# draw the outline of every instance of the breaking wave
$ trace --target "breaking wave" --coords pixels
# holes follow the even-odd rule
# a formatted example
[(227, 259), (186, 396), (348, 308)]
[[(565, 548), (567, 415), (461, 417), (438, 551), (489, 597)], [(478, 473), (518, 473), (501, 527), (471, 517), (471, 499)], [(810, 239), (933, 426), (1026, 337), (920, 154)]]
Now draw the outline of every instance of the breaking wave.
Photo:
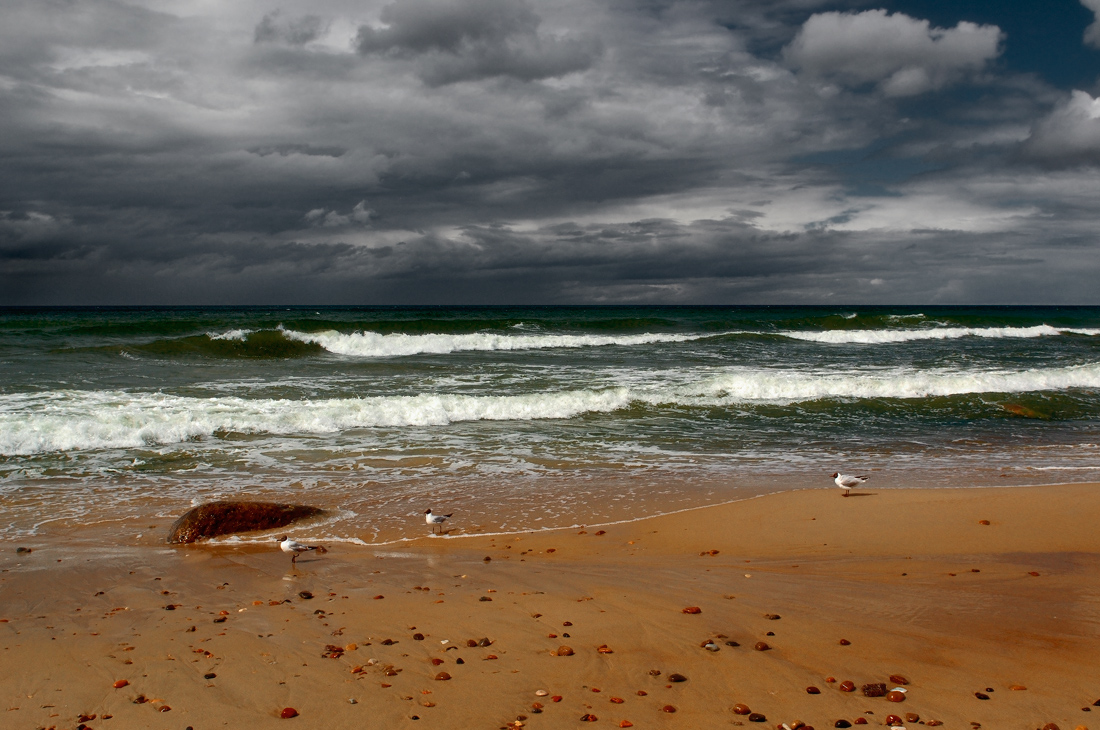
[(910, 330), (898, 329), (876, 330), (838, 330), (811, 332), (791, 331), (777, 333), (792, 339), (834, 344), (874, 344), (897, 343), (924, 340), (945, 340), (969, 337), (992, 338), (1032, 338), (1070, 334), (1092, 336), (1100, 335), (1100, 329), (1058, 328), (1045, 324), (1029, 327), (993, 327), (983, 328), (961, 327), (946, 327)]
[(225, 434), (311, 435), (378, 427), (427, 427), (467, 421), (566, 419), (589, 413), (609, 413), (636, 407), (710, 407), (763, 404), (785, 404), (826, 399), (915, 399), (966, 394), (1054, 391), (1076, 388), (1100, 388), (1100, 363), (1060, 368), (980, 371), (898, 369), (838, 372), (773, 369), (739, 369), (673, 372), (650, 384), (508, 395), (428, 394), (303, 400), (227, 397), (203, 398), (142, 392), (61, 390), (37, 394), (0, 395), (0, 455), (18, 455), (86, 449), (133, 448), (198, 440)]

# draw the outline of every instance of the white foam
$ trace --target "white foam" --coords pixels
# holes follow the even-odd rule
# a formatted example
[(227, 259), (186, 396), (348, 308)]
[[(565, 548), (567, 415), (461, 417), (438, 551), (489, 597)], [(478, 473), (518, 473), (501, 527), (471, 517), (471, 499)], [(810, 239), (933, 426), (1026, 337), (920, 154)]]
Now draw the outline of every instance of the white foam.
[(508, 335), (488, 333), (458, 334), (430, 334), (410, 335), (402, 333), (382, 334), (371, 332), (342, 333), (332, 330), (314, 333), (305, 333), (292, 330), (283, 330), (285, 337), (303, 342), (316, 344), (335, 354), (358, 357), (392, 357), (425, 354), (444, 354), (467, 351), (517, 351), (559, 348), (574, 348), (612, 346), (632, 346), (661, 343), (679, 343), (717, 336), (713, 334), (679, 334), (651, 333), (613, 336), (593, 335)]
[(924, 329), (852, 330), (838, 330), (811, 332), (785, 331), (777, 334), (794, 339), (833, 344), (873, 344), (896, 343), (923, 340), (944, 340), (968, 337), (993, 338), (1031, 338), (1069, 334), (1075, 334), (1093, 336), (1100, 335), (1100, 329), (1058, 328), (1044, 324), (1030, 327), (1002, 327), (990, 328), (944, 327)]
[(234, 329), (220, 334), (206, 333), (211, 340), (243, 340), (255, 330), (249, 329)]
[(638, 404), (657, 406), (729, 406), (741, 404), (782, 404), (823, 399), (919, 398), (975, 393), (1012, 393), (1100, 387), (1100, 363), (1057, 368), (971, 371), (902, 368), (847, 371), (734, 368), (719, 370), (669, 371), (642, 384), (509, 395), (426, 393), (416, 395), (302, 400), (229, 397), (199, 398), (158, 393), (62, 390), (45, 393), (0, 395), (0, 455), (18, 455), (86, 449), (135, 448), (197, 440), (227, 433), (287, 435), (327, 434), (366, 428), (431, 427), (466, 421), (521, 421), (571, 418), (588, 413), (609, 413)]

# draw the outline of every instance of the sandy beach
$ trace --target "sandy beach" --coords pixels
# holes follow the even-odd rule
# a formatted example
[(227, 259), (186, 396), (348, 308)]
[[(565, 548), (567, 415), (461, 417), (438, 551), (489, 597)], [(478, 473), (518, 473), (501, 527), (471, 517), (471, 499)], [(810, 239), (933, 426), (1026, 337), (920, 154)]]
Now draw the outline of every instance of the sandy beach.
[[(7, 728), (213, 728), (217, 727), (564, 728), (594, 721), (596, 727), (681, 728), (744, 726), (883, 726), (895, 714), (905, 727), (984, 728), (1100, 727), (1100, 587), (1100, 484), (1016, 488), (861, 490), (846, 500), (834, 489), (794, 491), (628, 523), (513, 535), (461, 536), (461, 514), (450, 539), (430, 538), (375, 548), (331, 544), (327, 555), (304, 555), (295, 566), (275, 548), (250, 544), (75, 549), (69, 544), (3, 545), (0, 560), (0, 726)], [(863, 685), (906, 689), (902, 703), (863, 695)]]

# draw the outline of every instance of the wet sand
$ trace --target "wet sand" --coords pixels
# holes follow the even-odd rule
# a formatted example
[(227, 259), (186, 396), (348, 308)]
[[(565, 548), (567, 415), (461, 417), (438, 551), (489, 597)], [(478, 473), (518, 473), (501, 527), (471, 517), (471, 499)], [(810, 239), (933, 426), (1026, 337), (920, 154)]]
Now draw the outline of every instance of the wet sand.
[[(14, 542), (0, 548), (0, 726), (16, 728), (356, 727), (423, 728), (577, 727), (587, 714), (598, 727), (773, 727), (798, 720), (819, 729), (860, 718), (881, 727), (888, 715), (918, 714), (906, 727), (940, 721), (945, 728), (1100, 727), (1100, 594), (1100, 484), (1026, 488), (865, 490), (845, 500), (837, 490), (796, 491), (619, 525), (492, 537), (430, 538), (376, 549), (334, 544), (327, 555), (304, 555), (295, 566), (272, 546), (117, 547), (76, 552), (61, 541), (18, 554)], [(863, 696), (861, 685), (889, 681), (892, 674), (907, 678), (905, 702)], [(739, 703), (767, 717), (762, 725), (732, 711)], [(851, 694), (838, 688), (845, 679), (857, 685)], [(573, 648), (572, 656), (554, 656), (562, 645)], [(718, 652), (699, 646), (712, 638)], [(279, 718), (291, 706), (299, 716)], [(489, 646), (466, 646), (485, 637)]]

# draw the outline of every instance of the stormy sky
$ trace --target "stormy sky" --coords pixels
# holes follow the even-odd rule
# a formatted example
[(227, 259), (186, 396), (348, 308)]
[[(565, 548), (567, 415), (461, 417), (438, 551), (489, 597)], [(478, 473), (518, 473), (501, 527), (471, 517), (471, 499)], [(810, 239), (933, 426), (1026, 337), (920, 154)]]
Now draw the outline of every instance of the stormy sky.
[(0, 5), (0, 304), (488, 304), (1100, 303), (1100, 0), (899, 0), (889, 2), (786, 0), (320, 0), (277, 2), (205, 0), (4, 0)]

